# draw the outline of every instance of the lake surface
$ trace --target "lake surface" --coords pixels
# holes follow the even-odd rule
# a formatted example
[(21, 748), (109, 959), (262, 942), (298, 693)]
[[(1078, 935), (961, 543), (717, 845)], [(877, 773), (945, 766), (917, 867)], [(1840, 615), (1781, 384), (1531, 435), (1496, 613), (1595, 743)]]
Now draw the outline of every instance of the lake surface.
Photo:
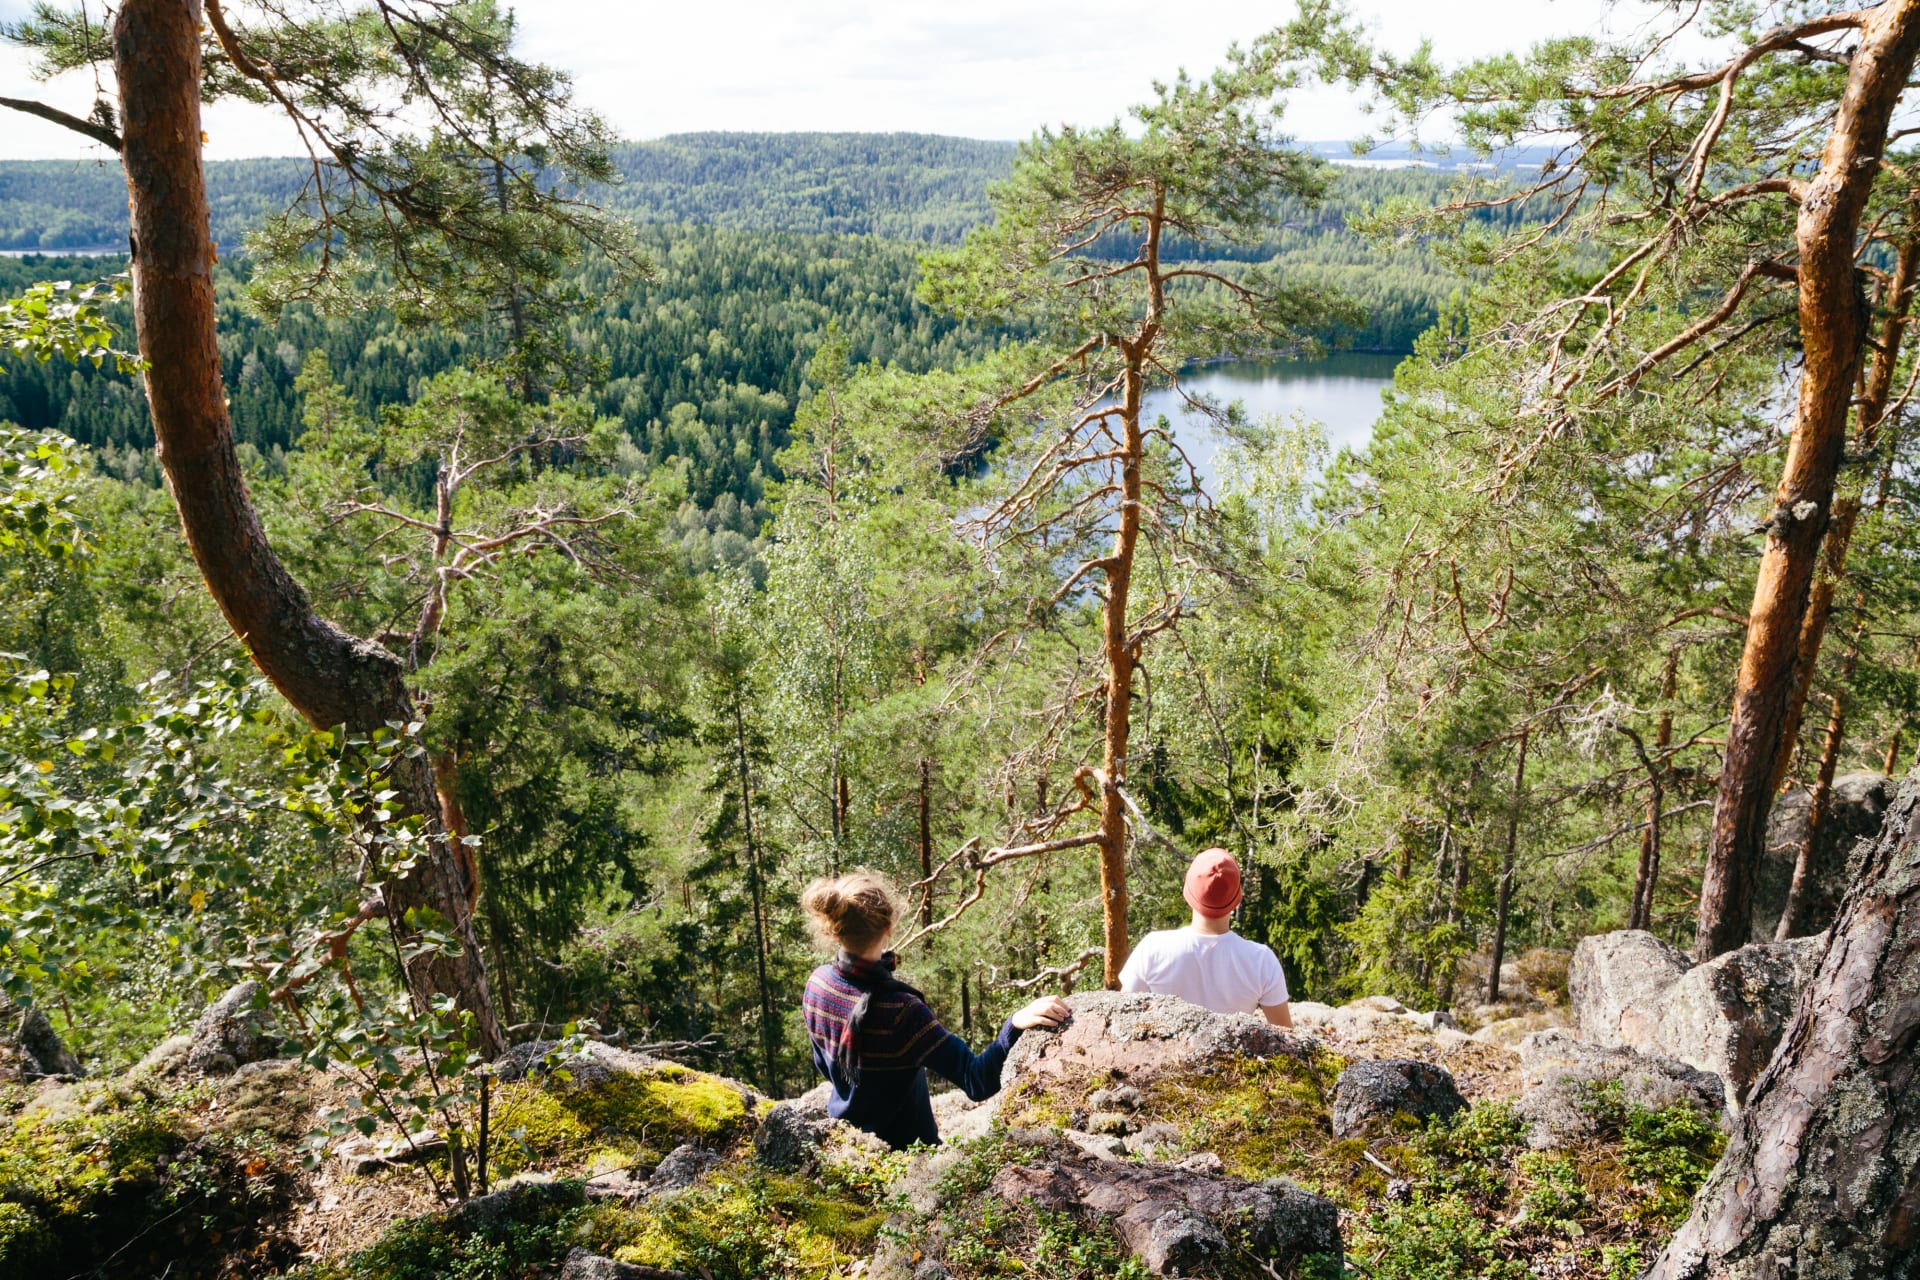
[[(1381, 391), (1390, 384), (1394, 368), (1406, 357), (1397, 354), (1337, 353), (1318, 360), (1228, 363), (1192, 369), (1181, 378), (1187, 393), (1243, 403), (1250, 418), (1300, 415), (1324, 424), (1330, 450), (1365, 447), (1382, 410)], [(1199, 468), (1210, 490), (1216, 478), (1215, 459), (1224, 442), (1204, 416), (1194, 414), (1178, 395), (1163, 389), (1149, 394), (1144, 405), (1148, 421), (1164, 413), (1171, 420), (1177, 440)]]

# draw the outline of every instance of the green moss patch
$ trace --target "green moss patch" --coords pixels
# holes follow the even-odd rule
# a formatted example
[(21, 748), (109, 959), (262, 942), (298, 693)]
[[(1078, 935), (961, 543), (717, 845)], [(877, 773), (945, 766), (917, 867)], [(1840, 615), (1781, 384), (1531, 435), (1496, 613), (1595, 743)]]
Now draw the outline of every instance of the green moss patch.
[(219, 1275), (236, 1252), (263, 1266), (291, 1263), (293, 1250), (276, 1228), (293, 1198), (292, 1154), (271, 1132), (231, 1130), (209, 1122), (204, 1092), (162, 1097), (120, 1085), (67, 1090), (50, 1107), (30, 1108), (0, 1125), (0, 1275), (68, 1275), (100, 1269), (191, 1277)]
[(854, 1262), (869, 1256), (891, 1209), (874, 1184), (885, 1179), (849, 1181), (829, 1170), (816, 1179), (769, 1175), (742, 1157), (716, 1167), (694, 1187), (655, 1198), (636, 1206), (603, 1205), (590, 1212), (575, 1234), (583, 1246), (626, 1262), (713, 1276), (714, 1280), (755, 1280), (770, 1276), (817, 1276), (825, 1280), (848, 1275)]

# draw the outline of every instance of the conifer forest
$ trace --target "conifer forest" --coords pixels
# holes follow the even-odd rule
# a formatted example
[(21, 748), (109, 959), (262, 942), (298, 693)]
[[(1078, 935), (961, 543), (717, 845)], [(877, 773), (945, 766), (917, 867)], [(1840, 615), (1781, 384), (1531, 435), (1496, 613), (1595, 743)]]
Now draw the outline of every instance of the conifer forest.
[[(38, 0), (0, 8), (0, 156), (22, 121), (64, 130), (71, 159), (0, 159), (0, 1222), (0, 1277), (357, 1279), (1149, 1277), (1920, 1277), (1920, 523), (1920, 360), (1911, 334), (1920, 246), (1920, 1), (1630, 0), (1559, 14), (1557, 37), (1456, 57), (1335, 0), (1251, 4), (1210, 65), (1165, 65), (1104, 122), (1035, 120), (1018, 143), (914, 132), (689, 132), (632, 141), (501, 0)], [(943, 1146), (897, 1151), (822, 1110), (807, 886), (862, 870), (896, 886), (898, 975), (975, 1050), (1036, 997), (1066, 996), (1072, 1022), (1022, 1032), (987, 1104), (933, 1081)], [(1118, 992), (1142, 936), (1188, 924), (1188, 862), (1219, 846), (1244, 877), (1233, 929), (1280, 959), (1291, 1029)], [(279, 156), (211, 159), (201, 116), (239, 103), (279, 123)], [(1353, 367), (1368, 353), (1358, 420), (1327, 423), (1283, 392)], [(1306, 138), (1296, 116), (1334, 95), (1366, 109), (1366, 137)]]

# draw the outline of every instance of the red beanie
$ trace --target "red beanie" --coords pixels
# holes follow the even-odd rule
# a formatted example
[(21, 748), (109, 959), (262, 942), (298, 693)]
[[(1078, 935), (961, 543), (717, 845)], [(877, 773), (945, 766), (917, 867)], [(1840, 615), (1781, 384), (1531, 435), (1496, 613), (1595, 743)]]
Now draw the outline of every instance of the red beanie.
[(1229, 916), (1242, 900), (1241, 873), (1236, 861), (1225, 849), (1215, 848), (1203, 852), (1194, 859), (1185, 877), (1184, 896), (1188, 904), (1203, 917), (1218, 918)]

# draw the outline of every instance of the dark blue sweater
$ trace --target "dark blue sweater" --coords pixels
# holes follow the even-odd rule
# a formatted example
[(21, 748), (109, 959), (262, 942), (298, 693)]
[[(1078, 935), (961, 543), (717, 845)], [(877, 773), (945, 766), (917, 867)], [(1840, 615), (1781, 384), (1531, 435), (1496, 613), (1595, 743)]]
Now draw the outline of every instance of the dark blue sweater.
[[(834, 963), (817, 967), (808, 980), (803, 1002), (815, 1066), (830, 1082), (829, 1114), (874, 1134), (896, 1149), (940, 1142), (926, 1082), (929, 1069), (958, 1086), (975, 1102), (999, 1092), (1002, 1063), (1020, 1033), (1009, 1019), (991, 1045), (976, 1057), (962, 1038), (942, 1027), (918, 991), (891, 978), (891, 953), (880, 963), (841, 954)], [(863, 995), (868, 1005), (851, 1036), (849, 1031)]]

